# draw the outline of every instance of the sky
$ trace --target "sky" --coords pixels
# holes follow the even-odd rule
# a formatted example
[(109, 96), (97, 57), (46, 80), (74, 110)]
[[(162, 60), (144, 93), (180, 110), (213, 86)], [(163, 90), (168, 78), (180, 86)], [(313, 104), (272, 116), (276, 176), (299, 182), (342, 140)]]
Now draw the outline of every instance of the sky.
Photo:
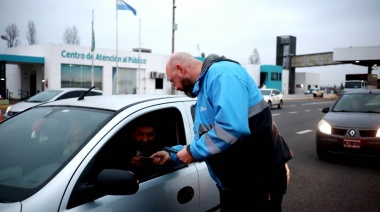
[[(202, 53), (223, 55), (244, 64), (255, 49), (259, 52), (261, 64), (275, 64), (276, 48), (276, 37), (287, 35), (295, 36), (297, 40), (296, 55), (313, 53), (330, 52), (335, 48), (367, 46), (380, 46), (380, 0), (233, 0), (175, 0), (176, 8), (174, 18), (178, 28), (174, 35), (174, 51), (186, 51), (197, 57)], [(139, 47), (151, 49), (154, 54), (171, 55), (172, 48), (173, 0), (123, 0), (137, 11), (136, 17), (131, 11), (123, 10), (116, 11), (116, 0), (0, 0), (0, 35), (5, 34), (6, 27), (11, 24), (16, 24), (19, 30), (21, 45), (29, 45), (26, 37), (28, 21), (33, 21), (36, 26), (38, 43), (63, 43), (63, 35), (66, 28), (74, 26), (78, 28), (81, 45), (91, 47), (91, 22), (94, 13), (94, 25), (96, 48), (111, 49), (118, 49), (122, 51), (128, 51)], [(0, 54), (4, 52), (7, 44), (5, 40), (0, 40)]]

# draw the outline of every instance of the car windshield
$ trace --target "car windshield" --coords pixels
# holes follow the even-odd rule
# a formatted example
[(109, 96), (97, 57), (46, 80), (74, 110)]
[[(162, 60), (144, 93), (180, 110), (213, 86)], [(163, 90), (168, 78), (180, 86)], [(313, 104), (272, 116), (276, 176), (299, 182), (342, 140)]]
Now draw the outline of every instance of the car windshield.
[(27, 100), (25, 101), (30, 102), (46, 102), (50, 100), (56, 96), (63, 91), (59, 90), (46, 90), (31, 97)]
[(332, 111), (337, 112), (354, 112), (375, 113), (380, 113), (380, 94), (376, 93), (376, 94), (371, 93), (367, 92), (369, 93), (357, 93), (353, 94), (345, 93), (336, 103), (332, 109)]
[(77, 154), (88, 141), (95, 135), (99, 128), (105, 124), (108, 118), (112, 115), (112, 111), (71, 107), (38, 107), (25, 112), (11, 118), (1, 123), (0, 132), (0, 202), (10, 202), (21, 201), (36, 192), (44, 185)]
[(361, 84), (363, 83), (360, 82), (346, 82), (345, 85), (346, 90), (348, 88), (354, 88), (352, 89), (357, 88), (361, 88)]
[(269, 96), (271, 92), (270, 90), (261, 90), (262, 95)]

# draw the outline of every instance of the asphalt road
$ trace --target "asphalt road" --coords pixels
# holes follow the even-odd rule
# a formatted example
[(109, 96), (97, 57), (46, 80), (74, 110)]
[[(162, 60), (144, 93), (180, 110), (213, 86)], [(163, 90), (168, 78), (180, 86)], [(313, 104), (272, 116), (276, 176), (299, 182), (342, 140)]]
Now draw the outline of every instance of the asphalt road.
[(350, 160), (339, 158), (329, 161), (323, 161), (317, 158), (315, 147), (315, 131), (319, 121), (325, 113), (320, 112), (322, 108), (332, 106), (335, 100), (322, 100), (305, 100), (289, 101), (285, 103), (283, 109), (272, 109), (273, 117), (281, 133), (293, 151), (295, 157), (288, 164), (291, 171), (291, 177), (287, 193), (284, 197), (283, 202), (283, 212), (326, 212), (380, 212), (380, 161), (368, 160)]

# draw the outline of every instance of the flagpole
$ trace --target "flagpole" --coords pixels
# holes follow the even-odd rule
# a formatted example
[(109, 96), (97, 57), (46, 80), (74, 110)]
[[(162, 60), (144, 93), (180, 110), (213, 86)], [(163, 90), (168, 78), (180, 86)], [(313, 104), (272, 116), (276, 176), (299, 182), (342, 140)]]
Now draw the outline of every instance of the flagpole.
[(139, 50), (138, 61), (139, 59), (138, 64), (138, 86), (137, 84), (138, 92), (136, 93), (140, 94), (141, 93), (140, 88), (140, 66), (141, 58), (140, 60), (141, 54), (141, 19), (139, 19)]
[(136, 15), (136, 10), (132, 7), (122, 0), (116, 0), (116, 63), (117, 81), (117, 95), (119, 92), (119, 78), (118, 61), (118, 10), (128, 10), (132, 11), (133, 14)]
[[(117, 85), (116, 90), (116, 94), (120, 93), (119, 92), (119, 78), (118, 61), (118, 10), (116, 7), (116, 87)], [(117, 0), (116, 1), (116, 6), (117, 4)]]
[(94, 27), (94, 8), (92, 11), (92, 45), (91, 43), (92, 49), (92, 65), (91, 80), (91, 87), (95, 86), (94, 85), (94, 60), (95, 56), (94, 54), (95, 48)]

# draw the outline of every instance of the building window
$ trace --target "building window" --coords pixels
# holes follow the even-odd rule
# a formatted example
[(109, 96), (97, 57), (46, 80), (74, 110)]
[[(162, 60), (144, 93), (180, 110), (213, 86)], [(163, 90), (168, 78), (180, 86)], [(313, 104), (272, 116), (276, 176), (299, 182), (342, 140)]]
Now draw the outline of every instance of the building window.
[(118, 68), (118, 72), (116, 71), (116, 67), (113, 67), (113, 73), (112, 80), (113, 78), (112, 85), (112, 94), (136, 94), (136, 92), (137, 84), (136, 86), (137, 73), (136, 69), (126, 68)]
[[(76, 87), (83, 88), (90, 88), (92, 85), (92, 66), (79, 65), (67, 64), (61, 64), (61, 87), (64, 88)], [(102, 90), (102, 67), (96, 66), (94, 66), (94, 85), (100, 90)]]
[(279, 73), (273, 72), (271, 74), (271, 81), (279, 81), (280, 80), (279, 77)]

